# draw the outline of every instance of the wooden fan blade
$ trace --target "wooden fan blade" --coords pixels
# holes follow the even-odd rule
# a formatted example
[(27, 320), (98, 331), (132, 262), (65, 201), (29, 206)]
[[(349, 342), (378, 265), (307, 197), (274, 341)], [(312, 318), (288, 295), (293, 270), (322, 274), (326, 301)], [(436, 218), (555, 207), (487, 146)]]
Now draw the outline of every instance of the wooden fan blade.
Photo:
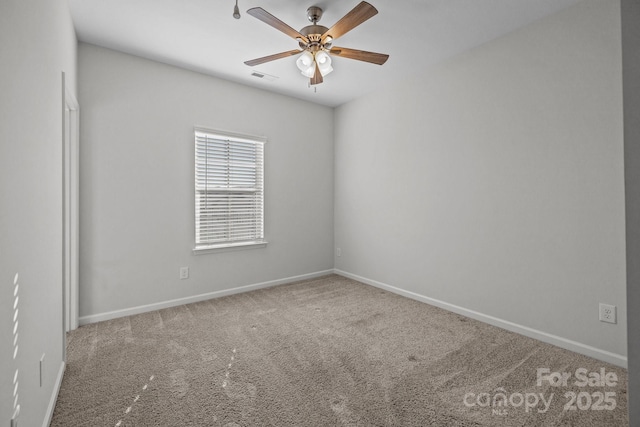
[(279, 59), (291, 56), (298, 54), (303, 52), (300, 50), (290, 50), (292, 51), (283, 52), (263, 57), (243, 62), (249, 66), (253, 66)]
[(316, 66), (314, 75), (310, 80), (310, 84), (313, 85), (319, 84), (323, 82), (323, 78), (318, 65), (316, 62)]
[(257, 7), (247, 10), (248, 14), (260, 20), (295, 39), (300, 39), (304, 41), (304, 43), (309, 43), (308, 38), (301, 34), (297, 31), (262, 8), (260, 7)]
[(385, 63), (389, 57), (389, 55), (359, 50), (340, 47), (334, 47), (328, 52), (332, 55), (352, 59), (376, 64), (381, 65)]
[(331, 36), (333, 40), (336, 39), (377, 14), (378, 12), (376, 8), (370, 4), (364, 1), (363, 1), (342, 18), (327, 31), (323, 34), (321, 38), (324, 43), (327, 36)]

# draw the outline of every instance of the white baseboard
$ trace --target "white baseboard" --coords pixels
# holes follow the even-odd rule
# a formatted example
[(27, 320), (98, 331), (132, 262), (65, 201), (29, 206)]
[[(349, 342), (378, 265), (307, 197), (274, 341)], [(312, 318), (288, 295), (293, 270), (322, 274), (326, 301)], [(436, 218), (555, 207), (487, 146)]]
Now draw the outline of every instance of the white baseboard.
[(49, 427), (50, 423), (51, 423), (55, 408), (62, 382), (66, 365), (64, 361), (62, 361), (59, 370), (54, 387), (53, 392), (51, 396), (43, 422), (43, 427)]
[(250, 291), (258, 289), (270, 287), (297, 281), (311, 279), (334, 273), (334, 269), (301, 275), (259, 283), (223, 290), (187, 297), (155, 303), (118, 310), (79, 317), (79, 324), (82, 325), (143, 313), (157, 310), (206, 300)]
[(553, 345), (625, 368), (627, 368), (627, 357), (551, 334), (501, 319), (471, 310), (409, 291), (404, 290), (390, 285), (343, 271), (335, 268), (333, 273), (370, 285), (422, 302), (504, 329)]
[[(489, 324), (553, 345), (622, 367), (627, 369), (627, 357), (558, 336), (521, 325), (435, 299), (344, 271), (337, 269), (333, 269), (264, 282), (177, 299), (86, 316), (80, 317), (78, 322), (82, 325), (162, 309), (255, 290), (303, 280), (311, 279), (334, 273), (370, 285), (422, 302)], [(60, 383), (62, 379), (61, 373), (59, 379)]]

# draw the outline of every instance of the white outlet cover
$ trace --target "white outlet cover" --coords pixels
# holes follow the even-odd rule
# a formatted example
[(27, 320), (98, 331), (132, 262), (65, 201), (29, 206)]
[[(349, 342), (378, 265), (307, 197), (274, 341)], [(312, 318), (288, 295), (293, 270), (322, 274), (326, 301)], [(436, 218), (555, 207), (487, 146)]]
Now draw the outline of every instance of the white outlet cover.
[(607, 304), (599, 303), (599, 321), (615, 324), (617, 323), (617, 319), (616, 306)]

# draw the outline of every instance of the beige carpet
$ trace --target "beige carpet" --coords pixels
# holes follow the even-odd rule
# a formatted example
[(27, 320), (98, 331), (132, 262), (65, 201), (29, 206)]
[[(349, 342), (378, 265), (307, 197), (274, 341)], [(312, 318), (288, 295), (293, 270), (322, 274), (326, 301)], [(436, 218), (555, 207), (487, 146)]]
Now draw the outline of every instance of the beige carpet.
[[(627, 426), (626, 370), (564, 350), (338, 276), (332, 276), (271, 288), (84, 326), (69, 335), (68, 362), (51, 426), (540, 426)], [(575, 371), (581, 367), (593, 378), (604, 369), (610, 385), (575, 386)], [(547, 379), (537, 386), (538, 368), (572, 375), (565, 386), (551, 387)], [(617, 375), (617, 385), (612, 385), (612, 374)], [(571, 392), (577, 397), (572, 405)]]

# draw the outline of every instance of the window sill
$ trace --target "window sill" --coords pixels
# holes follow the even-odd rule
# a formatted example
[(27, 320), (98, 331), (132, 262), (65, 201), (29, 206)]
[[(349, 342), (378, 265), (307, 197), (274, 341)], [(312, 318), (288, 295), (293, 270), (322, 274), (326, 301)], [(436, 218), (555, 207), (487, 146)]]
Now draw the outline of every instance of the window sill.
[(192, 249), (194, 255), (201, 255), (211, 253), (234, 251), (250, 249), (255, 249), (262, 248), (266, 247), (268, 242), (264, 240), (260, 240), (262, 241), (258, 241), (235, 243), (206, 246), (205, 246)]

